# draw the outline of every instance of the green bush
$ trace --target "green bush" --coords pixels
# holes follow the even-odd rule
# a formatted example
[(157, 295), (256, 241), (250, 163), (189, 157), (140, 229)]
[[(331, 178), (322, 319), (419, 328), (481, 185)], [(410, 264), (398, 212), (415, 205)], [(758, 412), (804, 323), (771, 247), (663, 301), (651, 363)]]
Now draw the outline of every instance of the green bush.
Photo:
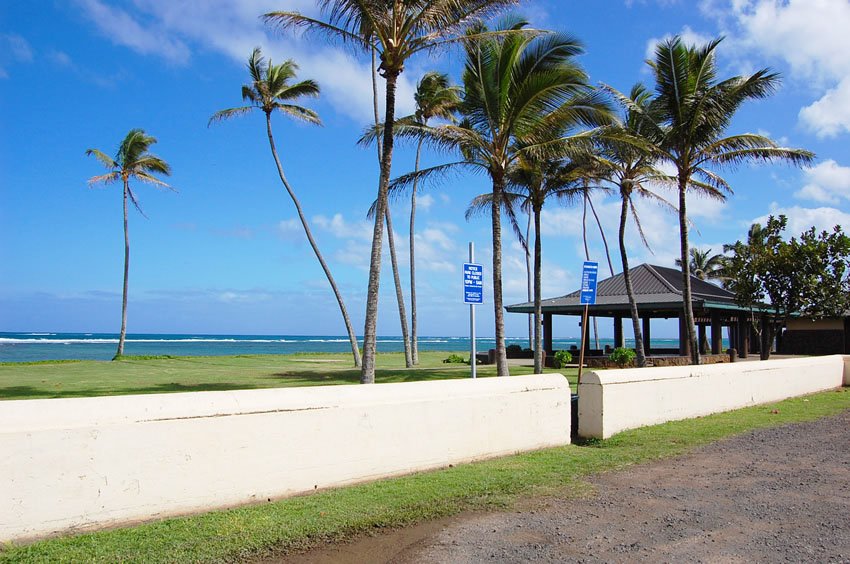
[(573, 359), (572, 355), (569, 351), (561, 350), (554, 353), (554, 366), (559, 369), (566, 367), (566, 365), (571, 363)]
[(516, 358), (522, 354), (522, 347), (517, 344), (511, 344), (506, 347), (506, 354), (508, 358)]
[(467, 362), (463, 357), (457, 354), (452, 354), (447, 358), (442, 361), (443, 363), (462, 364), (466, 364)]
[(635, 350), (619, 347), (613, 350), (608, 357), (608, 358), (622, 368), (632, 363), (636, 357)]

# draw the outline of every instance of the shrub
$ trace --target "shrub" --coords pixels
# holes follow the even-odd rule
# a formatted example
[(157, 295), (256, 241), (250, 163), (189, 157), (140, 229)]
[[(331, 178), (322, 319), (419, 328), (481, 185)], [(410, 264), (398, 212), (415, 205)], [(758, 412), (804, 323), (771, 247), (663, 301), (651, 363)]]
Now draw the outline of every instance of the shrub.
[(462, 364), (466, 364), (467, 362), (463, 357), (457, 354), (452, 354), (447, 358), (442, 361), (443, 363)]
[(555, 368), (564, 368), (567, 364), (571, 363), (573, 359), (572, 355), (569, 351), (561, 350), (554, 353), (554, 364)]
[(613, 362), (622, 368), (632, 363), (636, 357), (635, 350), (619, 347), (614, 349), (608, 357)]
[(506, 347), (506, 355), (510, 358), (514, 358), (520, 356), (522, 353), (522, 346), (515, 344), (511, 344)]

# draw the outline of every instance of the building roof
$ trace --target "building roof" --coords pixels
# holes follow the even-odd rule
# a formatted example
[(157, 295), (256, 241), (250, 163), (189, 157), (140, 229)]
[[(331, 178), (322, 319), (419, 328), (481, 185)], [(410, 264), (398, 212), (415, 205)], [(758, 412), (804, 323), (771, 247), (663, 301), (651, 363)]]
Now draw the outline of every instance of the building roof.
[[(683, 283), (682, 272), (677, 269), (654, 265), (642, 264), (629, 270), (636, 303), (640, 310), (658, 310), (671, 311), (683, 309), (682, 287)], [(624, 277), (622, 273), (598, 282), (596, 304), (590, 308), (596, 315), (603, 314), (607, 311), (614, 312), (628, 311), (630, 307), (625, 285)], [(692, 298), (695, 306), (707, 309), (741, 309), (735, 304), (734, 293), (691, 275)], [(577, 314), (582, 310), (584, 306), (580, 303), (580, 289), (564, 296), (542, 300), (543, 313)], [(533, 302), (507, 306), (507, 311), (514, 313), (533, 313)]]

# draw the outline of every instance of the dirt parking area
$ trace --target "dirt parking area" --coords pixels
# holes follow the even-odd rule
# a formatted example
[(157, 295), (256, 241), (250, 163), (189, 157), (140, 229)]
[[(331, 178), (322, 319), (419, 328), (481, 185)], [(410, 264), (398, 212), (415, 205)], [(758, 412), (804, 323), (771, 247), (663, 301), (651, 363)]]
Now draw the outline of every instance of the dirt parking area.
[(703, 447), (687, 455), (593, 478), (596, 494), (584, 499), (557, 499), (529, 500), (521, 510), (507, 513), (467, 514), (290, 557), (287, 562), (315, 563), (380, 562), (405, 563), (552, 562), (850, 562), (850, 410), (838, 416), (807, 423), (755, 431)]

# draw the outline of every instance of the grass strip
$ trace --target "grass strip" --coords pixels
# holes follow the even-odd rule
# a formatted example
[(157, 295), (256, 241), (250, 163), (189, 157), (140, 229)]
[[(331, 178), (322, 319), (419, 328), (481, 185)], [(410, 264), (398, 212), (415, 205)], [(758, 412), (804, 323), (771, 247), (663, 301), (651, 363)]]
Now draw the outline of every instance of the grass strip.
[(593, 473), (615, 470), (641, 462), (678, 455), (706, 443), (759, 428), (808, 421), (850, 410), (850, 389), (845, 388), (771, 404), (624, 432), (610, 439), (545, 450), (333, 490), (263, 504), (155, 522), (133, 527), (47, 540), (24, 546), (7, 545), (0, 555), (0, 562), (227, 562), (278, 554), (331, 540), (341, 540), (377, 528), (398, 527), (467, 510), (508, 508), (521, 497), (546, 495), (575, 496), (588, 492), (590, 485), (582, 480)]

